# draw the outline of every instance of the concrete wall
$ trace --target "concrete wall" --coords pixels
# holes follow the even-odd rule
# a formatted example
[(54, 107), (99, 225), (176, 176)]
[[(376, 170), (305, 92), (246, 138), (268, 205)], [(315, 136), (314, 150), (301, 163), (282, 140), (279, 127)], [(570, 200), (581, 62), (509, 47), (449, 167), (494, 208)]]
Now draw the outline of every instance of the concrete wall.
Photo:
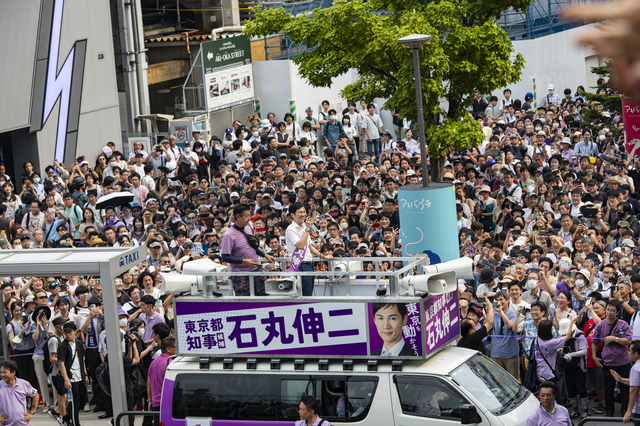
[[(594, 55), (592, 48), (577, 43), (578, 38), (586, 31), (592, 31), (592, 26), (590, 25), (531, 40), (517, 41), (513, 42), (515, 50), (523, 55), (526, 61), (520, 82), (508, 86), (512, 91), (512, 99), (521, 99), (524, 103), (524, 95), (528, 92), (533, 92), (533, 77), (536, 81), (536, 93), (538, 106), (546, 93), (548, 85), (553, 84), (556, 92), (562, 99), (564, 88), (570, 88), (574, 94), (578, 85), (583, 85), (588, 90), (592, 90), (587, 87), (587, 74), (585, 70), (585, 58)], [(503, 99), (503, 89), (493, 92), (499, 99)]]
[[(60, 67), (76, 40), (87, 39), (87, 46), (78, 137), (77, 155), (85, 155), (92, 162), (106, 142), (113, 141), (119, 148), (121, 136), (109, 2), (101, 0), (65, 0), (60, 45), (59, 67)], [(40, 8), (40, 1), (5, 1), (0, 3), (0, 56), (5, 64), (0, 71), (0, 90), (6, 103), (0, 118), (0, 133), (29, 126), (30, 111), (36, 43)], [(42, 169), (53, 162), (59, 105), (59, 101), (42, 130), (37, 133), (37, 150), (29, 149), (32, 161), (39, 164)], [(15, 153), (25, 149), (20, 144), (20, 132), (11, 137)], [(15, 154), (14, 162), (22, 159)]]

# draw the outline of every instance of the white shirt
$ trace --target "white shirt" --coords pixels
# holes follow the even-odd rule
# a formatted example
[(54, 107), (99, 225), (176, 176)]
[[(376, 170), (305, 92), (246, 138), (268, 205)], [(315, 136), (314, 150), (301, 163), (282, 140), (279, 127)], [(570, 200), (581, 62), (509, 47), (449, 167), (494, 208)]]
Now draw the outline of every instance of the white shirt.
[[(390, 355), (385, 355), (388, 356), (399, 356), (400, 351), (401, 352), (405, 345), (404, 339), (402, 339), (402, 340), (392, 347), (388, 352), (390, 352)], [(384, 354), (387, 350), (383, 345), (381, 355)]]
[(73, 362), (70, 371), (72, 376), (69, 378), (70, 382), (74, 383), (82, 381), (82, 374), (80, 368), (79, 358), (76, 352), (76, 343), (70, 343), (71, 348), (72, 352)]
[[(369, 135), (371, 139), (380, 139), (379, 127), (380, 129), (383, 125), (381, 118), (375, 114), (372, 116), (368, 114), (362, 118), (362, 128), (368, 130)], [(366, 137), (366, 133), (363, 133), (363, 136)]]
[[(296, 249), (295, 245), (304, 235), (306, 227), (305, 223), (301, 226), (294, 221), (289, 226), (286, 231), (286, 243), (287, 249), (289, 254), (292, 254)], [(310, 236), (307, 240), (306, 248), (306, 252), (304, 256), (303, 262), (311, 262), (313, 257), (309, 248), (309, 244), (311, 240)]]

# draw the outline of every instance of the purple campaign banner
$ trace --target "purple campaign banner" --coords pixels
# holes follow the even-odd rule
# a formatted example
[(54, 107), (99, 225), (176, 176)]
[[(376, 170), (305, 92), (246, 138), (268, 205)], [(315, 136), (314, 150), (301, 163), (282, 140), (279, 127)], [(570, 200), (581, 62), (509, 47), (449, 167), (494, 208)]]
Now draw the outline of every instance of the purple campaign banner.
[(367, 319), (365, 303), (311, 303), (261, 302), (257, 303), (235, 302), (186, 302), (176, 301), (176, 324), (178, 351), (179, 355), (207, 355), (211, 356), (235, 354), (258, 355), (282, 355), (367, 356)]
[[(406, 346), (411, 349), (413, 353), (403, 353), (397, 356), (422, 356), (422, 345), (420, 315), (420, 307), (418, 303), (401, 303), (405, 306), (407, 313), (407, 322), (402, 328), (402, 337)], [(384, 341), (381, 335), (385, 333), (385, 326), (379, 321), (380, 328), (376, 323), (376, 319), (373, 310), (374, 304), (370, 302), (368, 308), (369, 330), (369, 349), (371, 355), (382, 356), (382, 352)], [(380, 310), (384, 317), (390, 309), (393, 311), (398, 309), (389, 307)], [(386, 326), (390, 331), (393, 325), (391, 324)], [(386, 334), (392, 335), (394, 333), (390, 332)], [(390, 305), (396, 305), (396, 303), (390, 303)]]
[(426, 350), (426, 356), (428, 356), (460, 335), (460, 327), (458, 311), (458, 292), (454, 291), (446, 294), (435, 296), (424, 302), (425, 328)]

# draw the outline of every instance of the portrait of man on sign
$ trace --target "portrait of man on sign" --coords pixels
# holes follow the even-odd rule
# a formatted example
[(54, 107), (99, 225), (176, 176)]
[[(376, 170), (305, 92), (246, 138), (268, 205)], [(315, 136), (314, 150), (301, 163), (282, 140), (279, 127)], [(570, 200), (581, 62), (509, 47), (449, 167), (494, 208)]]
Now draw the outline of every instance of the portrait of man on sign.
[(378, 334), (383, 341), (383, 347), (372, 353), (372, 355), (385, 356), (419, 356), (403, 339), (403, 327), (407, 325), (408, 316), (406, 304), (402, 303), (373, 303), (373, 312), (374, 320)]

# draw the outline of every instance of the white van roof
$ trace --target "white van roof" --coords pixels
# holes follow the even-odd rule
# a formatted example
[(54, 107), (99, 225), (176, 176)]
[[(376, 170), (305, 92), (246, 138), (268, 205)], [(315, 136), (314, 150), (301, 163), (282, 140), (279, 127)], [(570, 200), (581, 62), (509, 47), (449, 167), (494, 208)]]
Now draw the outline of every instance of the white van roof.
[[(279, 369), (271, 370), (271, 360), (267, 358), (225, 358), (233, 362), (233, 368), (224, 368), (224, 358), (210, 358), (208, 370), (201, 370), (200, 365), (201, 358), (179, 356), (168, 365), (169, 374), (173, 374), (212, 371), (219, 372), (238, 373), (250, 371), (257, 371), (273, 373), (283, 372), (290, 373), (308, 373), (312, 372), (329, 373), (351, 373), (350, 369), (344, 371), (343, 360), (337, 359), (309, 358), (304, 359), (304, 370), (295, 370), (295, 359), (279, 359)], [(402, 364), (402, 370), (396, 372), (418, 372), (433, 375), (445, 375), (479, 352), (468, 349), (451, 346), (442, 348), (425, 360), (418, 359), (414, 360), (404, 360)], [(369, 372), (366, 359), (355, 359), (352, 364), (353, 372), (375, 374), (374, 370)], [(391, 362), (379, 361), (377, 365), (377, 372), (394, 372)], [(319, 370), (319, 363), (322, 359), (328, 362), (328, 370)], [(247, 368), (248, 361), (254, 364), (256, 368)]]

